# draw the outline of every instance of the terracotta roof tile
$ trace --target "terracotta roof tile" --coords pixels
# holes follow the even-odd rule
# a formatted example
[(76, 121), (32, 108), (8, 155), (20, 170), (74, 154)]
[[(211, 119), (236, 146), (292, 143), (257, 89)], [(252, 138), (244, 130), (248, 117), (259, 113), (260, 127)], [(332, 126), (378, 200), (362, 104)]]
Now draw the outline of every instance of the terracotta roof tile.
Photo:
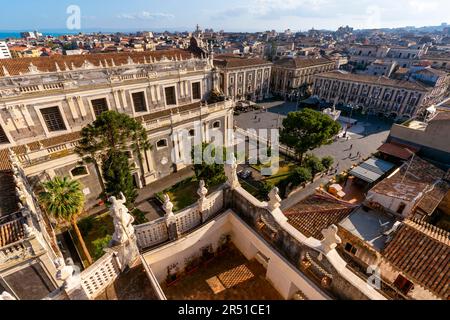
[(449, 233), (429, 225), (424, 222), (419, 223), (411, 221), (406, 221), (395, 234), (393, 238), (382, 252), (384, 257), (394, 266), (408, 276), (412, 281), (417, 283), (444, 299), (450, 299), (450, 256)]
[(432, 186), (445, 176), (445, 172), (436, 167), (430, 163), (416, 156), (411, 163), (410, 161), (404, 165), (393, 175), (383, 180), (370, 190), (376, 193), (408, 201), (413, 201), (419, 194), (428, 192)]
[(385, 154), (393, 156), (403, 160), (409, 160), (413, 154), (417, 153), (418, 149), (416, 148), (391, 142), (392, 143), (385, 143), (377, 150)]
[(355, 208), (355, 206), (347, 202), (339, 200), (324, 192), (319, 192), (314, 195), (307, 198), (285, 212), (288, 222), (307, 237), (313, 237), (320, 240), (323, 239), (322, 230), (323, 230), (334, 224), (336, 225), (350, 214)]
[(315, 59), (307, 58), (308, 59), (302, 58), (284, 58), (275, 62), (274, 64), (278, 66), (293, 68), (299, 69), (300, 68), (304, 68), (323, 65), (328, 64), (334, 64), (334, 61), (324, 58)]
[(223, 56), (216, 56), (214, 63), (217, 66), (224, 68), (233, 68), (248, 67), (262, 65), (271, 65), (273, 64), (269, 61), (263, 59), (257, 58), (242, 57), (238, 56), (232, 56), (227, 55)]
[(24, 234), (23, 225), (24, 221), (23, 218), (22, 218), (0, 225), (0, 247), (6, 246), (10, 244), (14, 243), (24, 238)]
[(150, 58), (160, 60), (164, 57), (171, 58), (182, 56), (184, 60), (191, 58), (191, 52), (179, 49), (172, 49), (170, 50), (118, 53), (106, 53), (83, 55), (61, 56), (42, 57), (32, 58), (8, 59), (0, 59), (0, 77), (5, 76), (3, 67), (7, 68), (8, 73), (12, 76), (29, 73), (29, 68), (31, 63), (41, 71), (44, 72), (57, 72), (57, 66), (64, 72), (68, 67), (69, 71), (73, 69), (72, 65), (78, 68), (82, 67), (85, 61), (87, 61), (98, 67), (101, 65), (105, 66), (105, 60), (111, 68), (113, 60), (116, 66), (127, 64), (130, 57), (134, 62), (143, 64), (145, 60), (150, 64)]

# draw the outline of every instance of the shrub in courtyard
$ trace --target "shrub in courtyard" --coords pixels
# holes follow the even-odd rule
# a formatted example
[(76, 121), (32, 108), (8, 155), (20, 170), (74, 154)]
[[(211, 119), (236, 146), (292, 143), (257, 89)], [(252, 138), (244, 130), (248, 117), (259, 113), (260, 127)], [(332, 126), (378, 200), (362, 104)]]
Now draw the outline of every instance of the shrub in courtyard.
[(330, 156), (328, 156), (323, 158), (322, 159), (322, 164), (324, 167), (324, 168), (328, 170), (329, 169), (333, 166), (334, 162), (334, 158)]

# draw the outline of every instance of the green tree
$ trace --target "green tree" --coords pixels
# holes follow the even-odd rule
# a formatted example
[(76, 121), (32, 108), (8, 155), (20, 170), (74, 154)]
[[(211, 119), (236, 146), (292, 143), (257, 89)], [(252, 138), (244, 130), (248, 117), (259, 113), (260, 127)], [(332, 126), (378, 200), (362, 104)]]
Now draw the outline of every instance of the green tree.
[(315, 111), (311, 109), (305, 109), (301, 111), (289, 113), (287, 118), (283, 122), (283, 128), (280, 134), (280, 141), (289, 147), (293, 148), (298, 155), (300, 160), (302, 166), (305, 153), (326, 144), (332, 143), (333, 137), (337, 135), (341, 128), (340, 124), (332, 119), (328, 116), (320, 112)]
[(325, 169), (324, 165), (322, 163), (321, 159), (312, 154), (308, 154), (305, 160), (305, 163), (306, 167), (310, 169), (312, 176), (311, 180), (313, 180), (314, 176), (319, 173), (324, 171)]
[[(143, 154), (151, 148), (146, 131), (142, 124), (129, 116), (115, 111), (109, 111), (101, 113), (93, 123), (88, 125), (82, 129), (80, 142), (76, 150), (83, 158), (85, 162), (93, 162), (100, 178), (102, 172), (106, 170), (100, 171), (99, 163), (107, 161), (110, 156), (122, 154), (120, 157), (122, 160), (127, 152), (131, 151), (137, 158), (139, 165), (142, 181), (144, 178)], [(109, 165), (113, 164), (118, 167), (125, 168), (124, 162), (109, 160)], [(128, 169), (120, 180), (128, 180), (129, 171)], [(106, 186), (101, 179), (103, 191), (109, 193)], [(103, 176), (103, 178), (108, 185), (107, 177)], [(114, 179), (118, 179), (117, 175), (112, 175)]]
[[(226, 153), (225, 149), (220, 147), (216, 147), (212, 144), (203, 143), (201, 146), (194, 146), (192, 153), (192, 157), (194, 160), (194, 164), (193, 168), (197, 181), (204, 180), (207, 186), (212, 186), (217, 185), (226, 181), (224, 169), (224, 162), (226, 158)], [(209, 159), (205, 159), (205, 154), (209, 154), (211, 157), (210, 161), (206, 161)], [(214, 159), (216, 161), (211, 161)], [(199, 158), (201, 155), (201, 159)]]
[(260, 199), (268, 200), (268, 196), (274, 187), (275, 186), (271, 183), (267, 181), (263, 181), (258, 188), (258, 195)]
[(326, 169), (328, 170), (329, 169), (333, 166), (334, 162), (334, 158), (330, 156), (328, 156), (323, 158), (322, 159), (322, 164), (325, 168)]
[(53, 179), (43, 184), (44, 191), (39, 194), (40, 202), (46, 211), (56, 219), (60, 221), (62, 220), (71, 224), (75, 232), (84, 254), (90, 264), (92, 264), (92, 258), (87, 248), (77, 224), (77, 220), (83, 211), (84, 209), (84, 202), (85, 200), (81, 185), (78, 181), (73, 181), (66, 177), (62, 178), (56, 177)]
[(297, 186), (301, 185), (301, 184), (311, 180), (313, 176), (310, 169), (309, 168), (301, 167), (297, 167), (292, 174), (289, 179), (293, 186)]
[(124, 194), (127, 200), (127, 206), (131, 208), (132, 207), (137, 196), (136, 188), (134, 182), (134, 178), (131, 172), (133, 168), (130, 166), (127, 154), (120, 151), (112, 151), (108, 153), (108, 157), (104, 161), (102, 167), (103, 176), (106, 182), (105, 187), (105, 197), (114, 196), (119, 197), (121, 192)]

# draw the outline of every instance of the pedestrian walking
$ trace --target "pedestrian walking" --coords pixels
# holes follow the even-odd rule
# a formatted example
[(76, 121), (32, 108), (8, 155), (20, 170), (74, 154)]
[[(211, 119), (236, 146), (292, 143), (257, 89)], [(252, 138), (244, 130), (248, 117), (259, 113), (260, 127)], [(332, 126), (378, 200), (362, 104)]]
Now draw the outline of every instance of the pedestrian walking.
[(350, 150), (354, 149), (353, 148), (353, 143), (350, 147)]

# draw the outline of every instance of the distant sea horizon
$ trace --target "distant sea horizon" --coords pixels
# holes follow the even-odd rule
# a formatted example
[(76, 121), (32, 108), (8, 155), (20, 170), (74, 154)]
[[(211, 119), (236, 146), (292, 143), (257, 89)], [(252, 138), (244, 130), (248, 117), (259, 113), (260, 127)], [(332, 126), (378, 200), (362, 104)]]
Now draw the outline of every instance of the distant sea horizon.
[[(36, 30), (46, 36), (50, 36), (57, 37), (71, 34), (88, 33), (100, 33), (98, 32), (107, 33), (115, 33), (119, 32), (126, 33), (133, 33), (141, 31), (163, 32), (165, 31), (174, 32), (176, 31), (181, 32), (186, 32), (178, 30), (188, 30), (188, 28), (178, 27), (180, 28), (153, 28), (153, 30), (131, 29), (120, 29), (116, 30), (110, 29), (104, 29), (100, 28), (96, 29), (76, 30), (59, 29), (51, 30), (53, 29), (41, 30)], [(14, 38), (19, 39), (21, 38), (20, 33), (22, 32), (35, 31), (31, 29), (25, 30), (0, 30), (0, 40), (4, 40), (8, 38)]]
[[(1, 31), (0, 29), (0, 40), (3, 40), (9, 38), (20, 39), (21, 37), (21, 32), (28, 32), (26, 31)], [(69, 34), (78, 34), (80, 31), (75, 32), (65, 31), (45, 32), (37, 31), (40, 32), (45, 36), (50, 36), (57, 37)], [(30, 31), (32, 30), (27, 30)]]

